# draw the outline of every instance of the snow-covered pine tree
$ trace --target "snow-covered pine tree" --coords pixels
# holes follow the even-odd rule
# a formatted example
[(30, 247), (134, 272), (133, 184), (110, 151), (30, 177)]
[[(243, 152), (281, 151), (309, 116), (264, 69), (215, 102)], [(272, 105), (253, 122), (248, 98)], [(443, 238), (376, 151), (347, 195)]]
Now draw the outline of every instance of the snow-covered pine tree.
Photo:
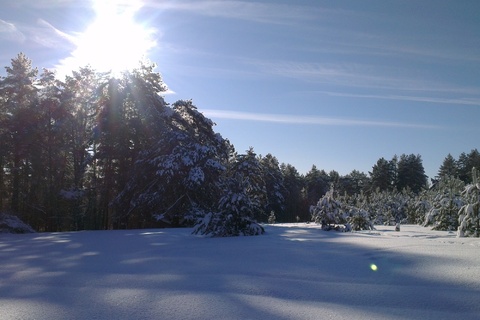
[(242, 186), (242, 182), (234, 179), (229, 179), (228, 183), (229, 187), (219, 201), (217, 212), (209, 212), (197, 222), (193, 232), (196, 234), (201, 234), (216, 237), (245, 236), (256, 235), (264, 234), (264, 228), (257, 223), (253, 217), (253, 213), (256, 209), (255, 200), (250, 197)]
[(378, 190), (370, 195), (367, 207), (368, 207), (367, 211), (371, 213), (373, 222), (376, 224), (391, 225), (396, 225), (396, 223), (404, 221), (407, 217), (407, 207), (413, 196), (411, 192), (407, 190), (400, 192), (394, 190), (381, 192)]
[(409, 201), (407, 211), (407, 223), (412, 224), (421, 224), (425, 221), (425, 217), (427, 213), (432, 207), (431, 201), (432, 195), (431, 197), (432, 190), (424, 190), (416, 196)]
[(128, 201), (128, 209), (125, 216), (149, 214), (144, 219), (148, 219), (152, 217), (174, 226), (193, 225), (198, 217), (215, 208), (219, 198), (220, 190), (220, 177), (224, 174), (228, 151), (228, 141), (224, 140), (221, 136), (213, 131), (213, 122), (198, 111), (191, 101), (177, 101), (172, 108), (164, 106), (158, 110), (156, 140), (140, 154), (135, 164), (135, 170), (127, 186), (116, 200), (119, 205)]
[(348, 219), (347, 217), (348, 224), (350, 229), (354, 231), (365, 230), (375, 230), (374, 224), (373, 223), (370, 219), (370, 215), (366, 210), (355, 207), (352, 206), (347, 209), (347, 213)]
[(328, 230), (336, 227), (336, 225), (346, 223), (346, 215), (342, 207), (342, 203), (336, 200), (335, 197), (333, 188), (332, 188), (323, 196), (322, 196), (316, 205), (310, 208), (311, 218), (314, 222), (321, 225), (323, 229)]
[(476, 237), (480, 237), (480, 172), (474, 167), (472, 170), (472, 184), (467, 185), (464, 190), (462, 194), (466, 199), (467, 204), (461, 207), (458, 213), (459, 215), (458, 222), (459, 220), (459, 226), (457, 232), (457, 237), (469, 237), (471, 236)]
[(235, 156), (227, 171), (227, 175), (222, 182), (223, 194), (218, 203), (217, 209), (213, 212), (209, 212), (199, 219), (193, 232), (196, 234), (201, 234), (216, 237), (259, 235), (264, 233), (264, 228), (256, 222), (255, 216), (262, 214), (265, 206), (266, 195), (265, 186), (262, 178), (260, 165), (251, 147), (246, 154)]
[(348, 195), (346, 192), (340, 201), (345, 209), (348, 224), (347, 228), (354, 231), (365, 230), (375, 230), (374, 225), (369, 212), (368, 211), (368, 199), (364, 193), (361, 190), (359, 194)]
[(449, 176), (443, 176), (436, 186), (431, 190), (432, 194), (431, 207), (425, 215), (425, 221), (423, 222), (423, 226), (433, 226), (433, 230), (457, 230), (459, 222), (458, 221), (458, 210), (465, 204), (461, 194), (464, 184), (463, 182), (457, 178)]

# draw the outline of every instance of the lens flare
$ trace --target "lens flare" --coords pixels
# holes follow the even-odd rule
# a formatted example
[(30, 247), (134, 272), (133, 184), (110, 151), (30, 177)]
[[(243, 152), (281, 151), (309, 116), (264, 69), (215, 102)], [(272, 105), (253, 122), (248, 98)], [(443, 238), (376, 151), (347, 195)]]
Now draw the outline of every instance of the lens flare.
[(370, 264), (370, 269), (373, 271), (377, 271), (378, 269), (378, 267), (374, 264)]

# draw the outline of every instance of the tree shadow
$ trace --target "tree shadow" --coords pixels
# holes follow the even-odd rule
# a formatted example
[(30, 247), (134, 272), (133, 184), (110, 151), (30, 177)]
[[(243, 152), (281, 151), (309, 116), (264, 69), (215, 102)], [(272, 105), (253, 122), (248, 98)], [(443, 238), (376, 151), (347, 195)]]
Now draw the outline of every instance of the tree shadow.
[(478, 265), (471, 265), (471, 285), (463, 285), (461, 281), (452, 281), (450, 277), (426, 277), (422, 269), (440, 265), (451, 266), (453, 258), (400, 253), (393, 248), (370, 247), (347, 239), (355, 235), (321, 231), (315, 228), (298, 226), (288, 228), (267, 226), (267, 235), (254, 237), (210, 238), (191, 236), (189, 229), (99, 231), (0, 236), (0, 301), (5, 319), (27, 318), (114, 319), (144, 318), (179, 319), (316, 319), (321, 318), (344, 319), (413, 319), (468, 317), (477, 316), (480, 310), (478, 299), (480, 295)]

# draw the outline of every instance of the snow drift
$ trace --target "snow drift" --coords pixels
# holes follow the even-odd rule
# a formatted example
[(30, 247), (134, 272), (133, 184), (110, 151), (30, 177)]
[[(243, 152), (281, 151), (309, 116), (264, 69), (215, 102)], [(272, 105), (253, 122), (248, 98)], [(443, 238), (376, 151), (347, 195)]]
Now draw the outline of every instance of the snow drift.
[(33, 233), (35, 232), (30, 226), (26, 224), (17, 217), (12, 215), (9, 215), (4, 213), (0, 213), (0, 233)]

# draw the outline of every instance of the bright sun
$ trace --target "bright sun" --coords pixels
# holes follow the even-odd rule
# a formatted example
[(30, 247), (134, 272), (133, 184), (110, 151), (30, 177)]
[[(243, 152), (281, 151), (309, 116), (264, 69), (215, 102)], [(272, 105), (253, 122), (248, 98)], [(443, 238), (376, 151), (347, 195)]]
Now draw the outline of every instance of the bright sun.
[(79, 38), (77, 48), (72, 55), (80, 64), (85, 65), (90, 64), (96, 71), (110, 71), (115, 75), (125, 70), (129, 70), (137, 66), (139, 62), (156, 43), (152, 40), (153, 30), (146, 28), (134, 20), (134, 15), (141, 7), (141, 2), (134, 0), (94, 0), (94, 9), (96, 13), (96, 18)]

